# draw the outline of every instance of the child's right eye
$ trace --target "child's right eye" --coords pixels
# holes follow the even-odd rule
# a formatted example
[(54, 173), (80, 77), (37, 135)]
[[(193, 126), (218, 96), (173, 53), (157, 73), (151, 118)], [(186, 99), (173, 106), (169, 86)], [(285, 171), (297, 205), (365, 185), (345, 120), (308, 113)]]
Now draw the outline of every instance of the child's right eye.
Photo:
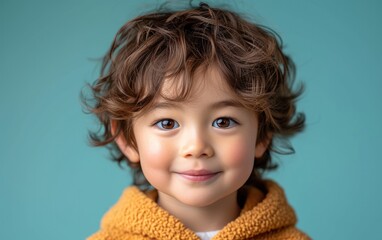
[(179, 127), (179, 125), (175, 120), (169, 119), (163, 119), (161, 120), (156, 122), (154, 125), (160, 129), (165, 130), (171, 130)]

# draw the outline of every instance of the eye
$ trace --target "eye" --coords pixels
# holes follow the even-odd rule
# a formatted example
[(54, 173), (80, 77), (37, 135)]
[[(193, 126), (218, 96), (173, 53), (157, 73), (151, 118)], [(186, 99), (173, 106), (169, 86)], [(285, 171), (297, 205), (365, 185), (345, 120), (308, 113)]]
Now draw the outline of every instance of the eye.
[(171, 130), (179, 127), (179, 125), (175, 120), (169, 119), (164, 119), (157, 121), (154, 125), (160, 129), (163, 130)]
[(213, 128), (214, 127), (219, 128), (231, 128), (239, 124), (234, 120), (232, 118), (226, 117), (222, 117), (217, 119), (212, 123)]

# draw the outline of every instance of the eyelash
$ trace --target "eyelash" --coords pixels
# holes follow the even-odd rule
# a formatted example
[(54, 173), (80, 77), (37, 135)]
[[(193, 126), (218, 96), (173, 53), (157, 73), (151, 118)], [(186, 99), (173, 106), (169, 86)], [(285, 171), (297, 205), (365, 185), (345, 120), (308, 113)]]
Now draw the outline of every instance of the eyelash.
[[(213, 121), (212, 126), (218, 128), (229, 129), (235, 126), (239, 125), (239, 123), (237, 121), (230, 117), (221, 117), (217, 118), (217, 119)], [(220, 127), (215, 124), (215, 122), (216, 124), (218, 120), (228, 120), (229, 122), (229, 126), (227, 127)]]
[[(213, 121), (212, 126), (216, 128), (229, 129), (239, 124), (237, 121), (230, 117), (219, 117)], [(176, 121), (172, 119), (162, 119), (160, 120), (155, 122), (153, 125), (162, 130), (168, 131), (171, 130), (175, 129), (179, 127), (179, 123)], [(229, 125), (226, 127), (220, 127), (217, 125), (219, 120), (227, 120), (229, 121)], [(165, 123), (168, 125), (170, 123), (172, 123), (169, 128), (165, 128), (163, 124)]]
[[(179, 127), (179, 123), (176, 121), (172, 119), (162, 119), (158, 121), (157, 121), (152, 125), (155, 126), (160, 129), (163, 130), (167, 131), (172, 130)], [(168, 122), (172, 122), (174, 123), (176, 127), (168, 128), (164, 128), (163, 126), (163, 122), (164, 124), (167, 120), (167, 124)]]

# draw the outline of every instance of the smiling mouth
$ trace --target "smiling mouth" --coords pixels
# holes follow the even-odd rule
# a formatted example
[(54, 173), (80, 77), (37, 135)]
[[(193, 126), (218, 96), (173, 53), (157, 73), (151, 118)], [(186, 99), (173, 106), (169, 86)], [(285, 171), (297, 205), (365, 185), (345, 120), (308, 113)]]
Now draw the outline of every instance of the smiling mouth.
[(189, 170), (191, 171), (180, 172), (176, 173), (178, 174), (182, 177), (188, 180), (195, 182), (203, 182), (212, 179), (221, 173), (221, 171), (216, 172), (212, 172), (207, 170)]

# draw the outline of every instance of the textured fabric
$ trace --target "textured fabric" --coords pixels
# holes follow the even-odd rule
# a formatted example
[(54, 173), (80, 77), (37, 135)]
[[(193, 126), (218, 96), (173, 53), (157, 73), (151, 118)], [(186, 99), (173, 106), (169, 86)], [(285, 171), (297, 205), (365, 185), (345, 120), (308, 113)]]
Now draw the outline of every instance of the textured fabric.
[[(134, 240), (152, 239), (185, 240), (195, 240), (199, 239), (194, 232), (187, 228), (177, 219), (156, 204), (157, 193), (153, 191), (147, 194), (143, 193), (137, 187), (128, 187), (119, 200), (104, 216), (101, 223), (101, 229), (96, 233), (87, 239), (90, 240), (125, 240), (129, 239)], [(290, 205), (288, 204), (283, 190), (273, 181), (267, 181), (266, 184), (268, 192), (265, 196), (258, 190), (254, 188), (248, 188), (246, 201), (239, 217), (229, 223), (211, 239), (217, 240), (222, 239), (296, 239), (309, 239), (309, 237), (297, 229), (295, 226), (297, 220), (294, 212)]]

